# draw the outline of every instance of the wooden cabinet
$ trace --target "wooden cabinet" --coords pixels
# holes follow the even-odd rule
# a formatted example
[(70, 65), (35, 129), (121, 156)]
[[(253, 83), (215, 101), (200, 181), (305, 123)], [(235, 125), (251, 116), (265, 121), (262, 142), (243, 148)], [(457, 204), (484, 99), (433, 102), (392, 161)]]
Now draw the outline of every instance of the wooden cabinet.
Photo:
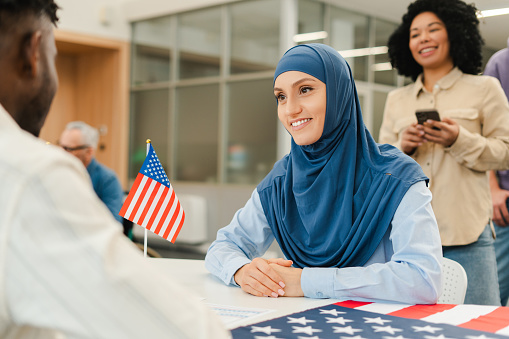
[(124, 41), (112, 40), (63, 31), (55, 30), (55, 37), (58, 54), (56, 62), (59, 80), (59, 86), (48, 117), (39, 137), (55, 144), (68, 121), (81, 120), (99, 129), (101, 134), (97, 155), (98, 160), (116, 172), (124, 188), (127, 189), (127, 172), (129, 137), (129, 43)]

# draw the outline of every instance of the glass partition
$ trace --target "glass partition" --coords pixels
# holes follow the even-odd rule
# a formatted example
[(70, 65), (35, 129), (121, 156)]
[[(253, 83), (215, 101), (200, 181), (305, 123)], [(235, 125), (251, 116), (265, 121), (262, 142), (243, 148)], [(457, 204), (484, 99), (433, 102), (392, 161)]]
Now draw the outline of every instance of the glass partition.
[(339, 51), (349, 51), (350, 54), (342, 53), (352, 70), (355, 80), (368, 81), (367, 67), (368, 63), (368, 58), (367, 54), (351, 57), (346, 56), (355, 54), (355, 50), (369, 48), (369, 18), (366, 16), (335, 7), (331, 7), (330, 18), (330, 26), (329, 45)]
[(170, 26), (171, 17), (163, 17), (132, 23), (132, 70), (131, 81), (132, 85), (137, 86), (149, 83), (165, 82), (170, 79), (170, 69), (171, 53), (173, 46), (171, 38), (171, 31)]
[(131, 92), (131, 106), (132, 114), (130, 131), (131, 137), (130, 164), (129, 172), (130, 178), (135, 178), (144, 161), (146, 154), (146, 140), (151, 139), (154, 148), (163, 166), (167, 171), (167, 175), (170, 176), (168, 163), (169, 137), (168, 139), (169, 123), (169, 106), (169, 93), (167, 89), (161, 89), (157, 90), (143, 90)]
[[(394, 68), (393, 70), (389, 59), (388, 53), (381, 54), (375, 55), (375, 60), (372, 66), (375, 75), (374, 79), (376, 83), (379, 83), (389, 85), (397, 85), (397, 72)], [(397, 27), (397, 25), (389, 22), (376, 19), (375, 22), (375, 46), (387, 46), (388, 38), (394, 31)]]
[(373, 121), (373, 129), (371, 132), (375, 141), (379, 142), (378, 141), (380, 129), (383, 119), (383, 115), (388, 92), (374, 91), (374, 98)]
[(228, 139), (226, 157), (226, 182), (233, 183), (257, 183), (269, 172), (276, 160), (277, 131), (278, 123), (276, 102), (272, 88), (272, 79), (234, 82), (229, 85), (229, 102)]
[[(256, 184), (268, 173), (277, 159), (278, 134), (286, 133), (278, 128), (277, 107), (272, 91), (272, 75), (280, 56), (282, 46), (294, 45), (294, 41), (280, 41), (281, 37), (293, 39), (284, 32), (310, 33), (326, 31), (328, 37), (304, 42), (324, 42), (344, 54), (353, 71), (354, 78), (363, 91), (359, 93), (364, 119), (377, 140), (387, 93), (399, 83), (408, 83), (408, 79), (398, 78), (395, 70), (387, 70), (387, 53), (370, 56), (370, 47), (386, 46), (389, 36), (395, 28), (396, 24), (338, 7), (331, 1), (299, 0), (246, 0), (232, 2), (132, 23), (131, 94), (131, 116), (129, 176), (133, 180), (145, 157), (146, 138), (150, 138), (171, 180), (209, 183)], [(289, 4), (296, 7), (297, 13), (283, 7)], [(287, 23), (293, 27), (280, 27), (281, 22)]]
[(179, 67), (180, 79), (184, 79), (202, 77), (218, 76), (220, 71), (221, 28), (221, 8), (214, 8), (203, 10), (182, 14), (178, 16)]
[(366, 99), (364, 95), (360, 92), (358, 92), (358, 97), (361, 110), (364, 124), (368, 123), (367, 122), (366, 120), (367, 118), (365, 110), (365, 101)]
[(175, 179), (185, 181), (193, 181), (216, 182), (217, 180), (219, 117), (219, 86), (216, 84), (198, 86), (182, 87), (177, 89), (177, 96), (176, 100), (177, 104), (176, 125), (176, 146), (174, 150), (175, 154), (176, 168)]
[[(317, 32), (324, 31), (324, 22), (325, 4), (319, 2), (307, 0), (299, 0), (298, 5), (298, 22), (297, 24), (298, 34), (311, 33)], [(321, 39), (317, 40), (309, 40), (302, 43), (311, 43), (316, 42), (321, 43), (325, 42)]]
[(258, 1), (242, 1), (231, 5), (230, 9), (231, 31), (231, 47), (230, 74), (246, 73), (272, 70), (275, 68), (279, 59), (279, 25), (280, 21), (279, 0), (260, 0)]

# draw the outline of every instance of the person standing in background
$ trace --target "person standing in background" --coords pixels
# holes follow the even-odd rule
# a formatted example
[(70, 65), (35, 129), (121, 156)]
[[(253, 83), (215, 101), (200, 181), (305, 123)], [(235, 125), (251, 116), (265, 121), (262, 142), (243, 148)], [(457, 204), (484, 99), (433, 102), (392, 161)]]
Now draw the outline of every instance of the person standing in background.
[(112, 170), (101, 164), (96, 160), (95, 156), (99, 139), (99, 131), (95, 128), (81, 121), (75, 121), (67, 124), (59, 139), (59, 144), (62, 148), (76, 157), (82, 162), (90, 176), (94, 190), (103, 203), (106, 205), (114, 217), (121, 223), (123, 223), (123, 219), (119, 214), (123, 201), (123, 191), (116, 174)]
[(121, 233), (118, 224), (93, 190), (86, 170), (76, 158), (38, 138), (58, 87), (58, 80), (55, 62), (57, 54), (53, 30), (58, 20), (57, 14), (58, 6), (53, 0), (0, 0), (0, 155), (0, 339), (23, 338), (76, 338), (87, 339), (110, 338), (230, 338), (229, 332), (223, 327), (219, 318), (200, 300), (175, 282), (171, 274), (161, 272), (156, 265), (145, 258), (134, 244)]
[[(509, 216), (508, 208), (509, 204), (509, 169), (490, 172), (490, 184), (493, 206), (493, 220), (495, 224), (496, 237), (495, 244), (495, 249), (497, 260), (498, 274), (501, 302), (502, 305), (506, 305), (509, 298)], [(484, 71), (484, 75), (488, 75), (497, 78), (500, 82), (508, 100), (509, 98), (509, 38), (508, 41), (508, 48), (503, 49), (494, 54), (488, 62)]]
[[(491, 77), (479, 75), (482, 63), (481, 49), (483, 42), (479, 31), (476, 7), (459, 0), (418, 0), (410, 4), (401, 24), (390, 37), (388, 43), (390, 61), (399, 74), (410, 77), (416, 82), (390, 92), (387, 99), (380, 135), (379, 142), (393, 144), (419, 163), (430, 180), (430, 189), (433, 195), (432, 206), (436, 216), (440, 232), (444, 257), (457, 261), (464, 267), (468, 278), (468, 285), (465, 304), (479, 304), (500, 305), (500, 301), (494, 242), (494, 230), (491, 222), (492, 208), (487, 171), (509, 168), (509, 105), (499, 82)], [(439, 114), (442, 121), (428, 120), (421, 125), (417, 123), (416, 110), (435, 109)]]

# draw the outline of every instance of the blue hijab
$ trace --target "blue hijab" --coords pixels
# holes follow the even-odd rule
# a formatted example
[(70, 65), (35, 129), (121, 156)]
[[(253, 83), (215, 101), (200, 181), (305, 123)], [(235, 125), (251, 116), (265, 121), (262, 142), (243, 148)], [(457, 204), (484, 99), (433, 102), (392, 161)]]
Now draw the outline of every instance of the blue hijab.
[(419, 181), (428, 180), (420, 167), (415, 161), (392, 146), (377, 144), (364, 125), (356, 89), (350, 67), (337, 51), (323, 44), (298, 45), (287, 51), (278, 64), (273, 80), (286, 71), (300, 71), (316, 77), (326, 85), (326, 111), (324, 127), (321, 138), (311, 145), (299, 146), (292, 140), (290, 153), (275, 164), (274, 168), (257, 187), (264, 213), (273, 232), (286, 258), (293, 260), (296, 267), (342, 267), (363, 266), (372, 255), (390, 226), (394, 214), (409, 187)]

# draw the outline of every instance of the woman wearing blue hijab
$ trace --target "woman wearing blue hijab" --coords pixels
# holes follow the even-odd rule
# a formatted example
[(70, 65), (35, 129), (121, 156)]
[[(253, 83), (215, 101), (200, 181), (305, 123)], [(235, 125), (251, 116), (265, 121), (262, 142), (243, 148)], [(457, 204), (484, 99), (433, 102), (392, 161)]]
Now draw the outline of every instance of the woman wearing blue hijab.
[[(291, 152), (275, 164), (274, 168), (257, 187), (245, 207), (236, 213), (231, 223), (218, 232), (217, 240), (209, 248), (206, 258), (206, 267), (226, 283), (239, 286), (248, 293), (258, 296), (296, 296), (364, 300), (390, 300), (411, 303), (435, 303), (440, 293), (441, 245), (437, 225), (430, 205), (431, 195), (427, 187), (427, 179), (418, 164), (392, 146), (376, 144), (364, 125), (355, 86), (350, 68), (337, 51), (324, 44), (298, 45), (286, 52), (278, 64), (274, 78), (274, 92), (278, 105), (278, 117), (292, 137)], [(287, 259), (260, 259), (275, 238)]]

